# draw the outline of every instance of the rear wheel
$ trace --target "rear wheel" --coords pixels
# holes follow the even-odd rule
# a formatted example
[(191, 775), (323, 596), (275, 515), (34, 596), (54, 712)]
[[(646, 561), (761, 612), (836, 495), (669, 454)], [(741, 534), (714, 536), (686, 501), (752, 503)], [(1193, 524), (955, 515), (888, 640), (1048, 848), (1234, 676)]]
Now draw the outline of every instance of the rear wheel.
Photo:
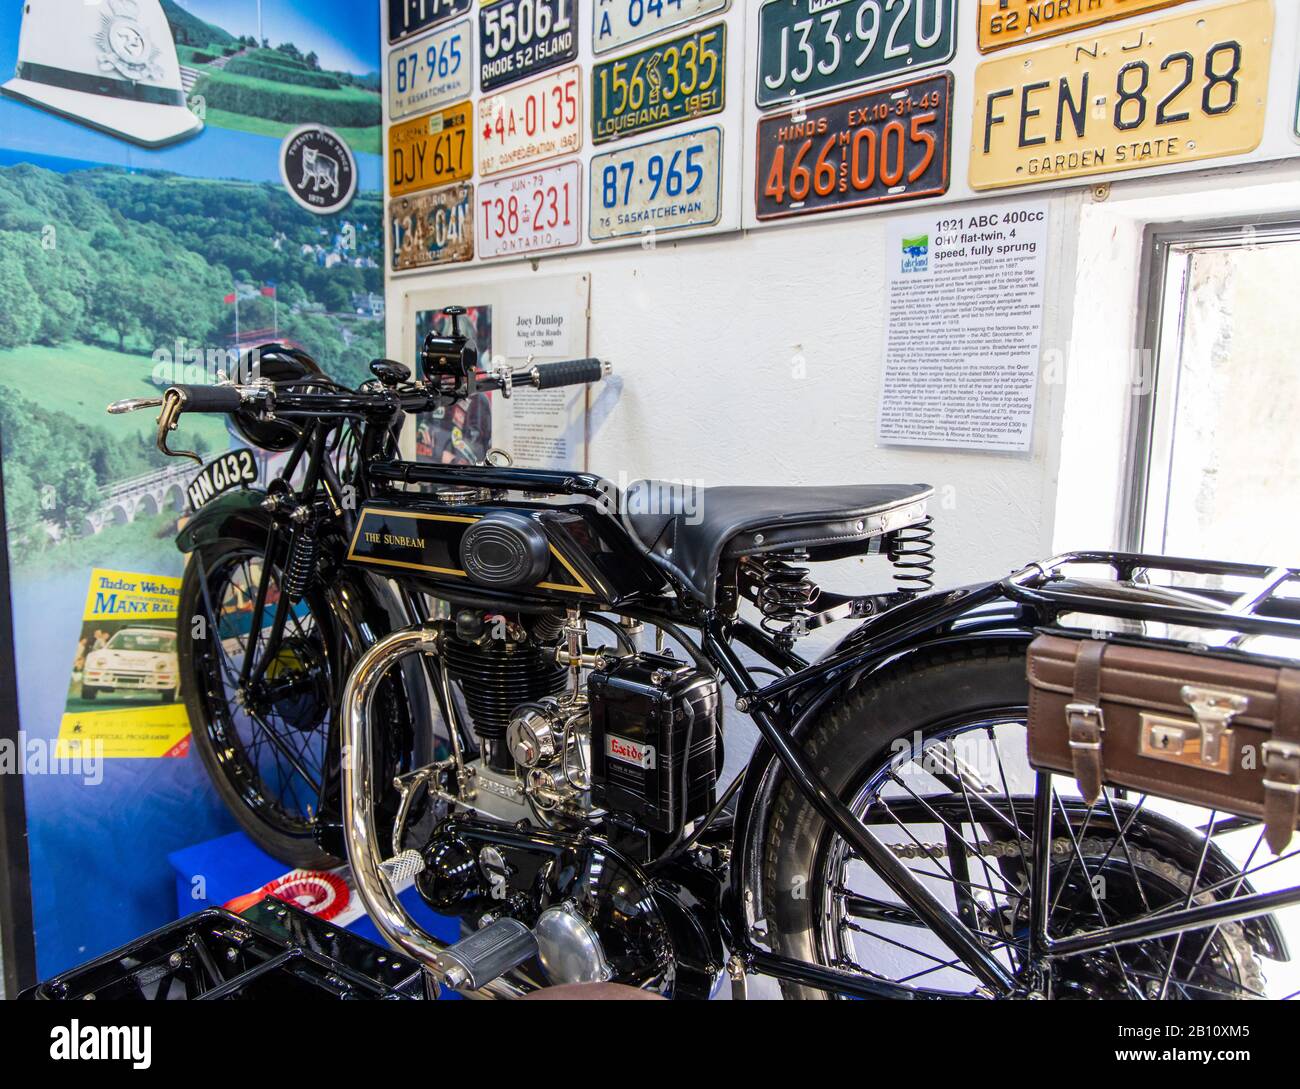
[[(1025, 729), (1027, 694), (1023, 651), (965, 648), (902, 664), (851, 695), (816, 724), (804, 744), (819, 772), (872, 833), (963, 921), (1025, 990), (1057, 998), (1204, 999), (1263, 996), (1264, 980), (1245, 928), (1231, 924), (1044, 963), (1035, 961), (1030, 936), (1037, 789), (1051, 795), (1048, 936), (1059, 938), (1238, 893), (1249, 887), (1236, 869), (1222, 884), (1224, 855), (1205, 844), (1199, 810), (1186, 827), (1144, 810), (1146, 799), (1106, 797), (1094, 808), (1083, 803), (1066, 780), (1037, 776), (1027, 763)], [(765, 907), (773, 949), (798, 959), (867, 974), (919, 988), (961, 993), (979, 992), (977, 979), (848, 846), (788, 781), (779, 787), (769, 818), (764, 859)], [(787, 998), (827, 998), (824, 992), (783, 982)]]

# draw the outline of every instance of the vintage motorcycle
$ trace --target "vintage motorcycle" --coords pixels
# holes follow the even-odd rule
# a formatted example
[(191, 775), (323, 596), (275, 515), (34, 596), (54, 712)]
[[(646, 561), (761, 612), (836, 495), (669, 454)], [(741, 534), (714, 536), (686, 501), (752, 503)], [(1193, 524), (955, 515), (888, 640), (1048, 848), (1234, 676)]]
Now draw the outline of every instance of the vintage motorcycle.
[[(1025, 650), (1037, 631), (1082, 616), (1130, 627), (1161, 622), (1294, 638), (1300, 611), (1270, 590), (1238, 609), (1236, 590), (1168, 590), (1149, 581), (1153, 569), (1253, 583), (1270, 575), (1262, 568), (1093, 552), (1033, 565), (1003, 581), (935, 593), (926, 485), (701, 489), (644, 480), (621, 493), (595, 474), (517, 469), (496, 452), (480, 465), (425, 465), (400, 458), (402, 421), (488, 391), (502, 396), (600, 382), (609, 369), (596, 359), (485, 371), (452, 308), (453, 333), (425, 339), (418, 379), (401, 363), (379, 359), (356, 391), (337, 386), (302, 351), (269, 344), (242, 383), (170, 387), (161, 399), (118, 403), (112, 413), (158, 406), (161, 450), (185, 413), (223, 413), (248, 444), (286, 459), (269, 486), (229, 491), (198, 509), (177, 540), (188, 557), (179, 619), (181, 682), (198, 750), (221, 796), (252, 838), (289, 865), (330, 869), (344, 860), (379, 931), (444, 985), (480, 996), (513, 997), (547, 985), (618, 982), (674, 998), (708, 997), (728, 975), (739, 998), (753, 972), (778, 979), (787, 997), (1236, 998), (1267, 994), (1261, 961), (1289, 959), (1273, 910), (1300, 900), (1296, 888), (1254, 890), (1254, 875), (1283, 861), (1233, 844), (1253, 826), (1116, 790), (1087, 805), (1070, 782), (1027, 763)], [(809, 565), (861, 556), (894, 564), (894, 590), (864, 596), (821, 591)], [(749, 715), (762, 738), (744, 772), (720, 791), (725, 714)], [(411, 883), (437, 912), (461, 919), (463, 940), (449, 945), (420, 928), (398, 897)], [(839, 620), (858, 623), (815, 662), (797, 653), (800, 639)]]

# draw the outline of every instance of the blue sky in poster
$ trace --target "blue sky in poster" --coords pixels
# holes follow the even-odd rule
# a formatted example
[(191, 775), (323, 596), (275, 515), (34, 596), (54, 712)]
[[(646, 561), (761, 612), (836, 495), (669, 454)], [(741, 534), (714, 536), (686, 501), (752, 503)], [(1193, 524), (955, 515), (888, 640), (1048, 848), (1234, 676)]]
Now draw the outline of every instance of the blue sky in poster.
[[(274, 46), (290, 41), (303, 52), (316, 51), (323, 68), (363, 74), (378, 71), (379, 63), (380, 16), (378, 3), (355, 0), (261, 0), (262, 34)], [(179, 5), (194, 15), (239, 37), (246, 34), (257, 35), (259, 0), (178, 0)], [(358, 50), (356, 44), (372, 40), (376, 46), (374, 52)]]

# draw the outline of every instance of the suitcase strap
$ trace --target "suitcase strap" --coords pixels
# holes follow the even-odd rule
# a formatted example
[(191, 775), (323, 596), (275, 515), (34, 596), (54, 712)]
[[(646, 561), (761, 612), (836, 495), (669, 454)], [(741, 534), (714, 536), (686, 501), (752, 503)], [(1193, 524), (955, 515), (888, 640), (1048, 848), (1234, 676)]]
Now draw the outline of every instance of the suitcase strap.
[[(1073, 769), (1082, 796), (1089, 805), (1095, 804), (1101, 796), (1103, 776), (1102, 743), (1105, 726), (1102, 708), (1101, 677), (1102, 663), (1107, 646), (1103, 641), (1088, 640), (1083, 643), (1076, 659), (1073, 685), (1074, 701), (1068, 704), (1065, 711)], [(1296, 695), (1300, 700), (1300, 683)], [(1300, 772), (1300, 760), (1296, 768)]]
[(1266, 841), (1275, 854), (1280, 854), (1290, 845), (1300, 812), (1300, 670), (1282, 669), (1279, 675), (1277, 690), (1277, 717), (1271, 739), (1262, 746), (1265, 798), (1265, 829)]

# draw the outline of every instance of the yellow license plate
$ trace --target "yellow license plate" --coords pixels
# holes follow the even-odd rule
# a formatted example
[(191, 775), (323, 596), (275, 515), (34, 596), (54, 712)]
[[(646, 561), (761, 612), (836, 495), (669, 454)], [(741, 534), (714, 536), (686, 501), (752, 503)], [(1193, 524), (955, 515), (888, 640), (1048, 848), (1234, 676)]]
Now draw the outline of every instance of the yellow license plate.
[(1184, 3), (1189, 0), (980, 0), (978, 36), (979, 50), (985, 52), (1034, 41)]
[(976, 191), (1019, 186), (1193, 162), (1248, 153), (1257, 148), (1263, 135), (1274, 24), (1272, 0), (1248, 0), (1136, 26), (986, 62), (977, 68), (970, 181)]
[(473, 171), (473, 130), (471, 105), (467, 102), (391, 126), (389, 133), (389, 194), (395, 197), (468, 179)]

